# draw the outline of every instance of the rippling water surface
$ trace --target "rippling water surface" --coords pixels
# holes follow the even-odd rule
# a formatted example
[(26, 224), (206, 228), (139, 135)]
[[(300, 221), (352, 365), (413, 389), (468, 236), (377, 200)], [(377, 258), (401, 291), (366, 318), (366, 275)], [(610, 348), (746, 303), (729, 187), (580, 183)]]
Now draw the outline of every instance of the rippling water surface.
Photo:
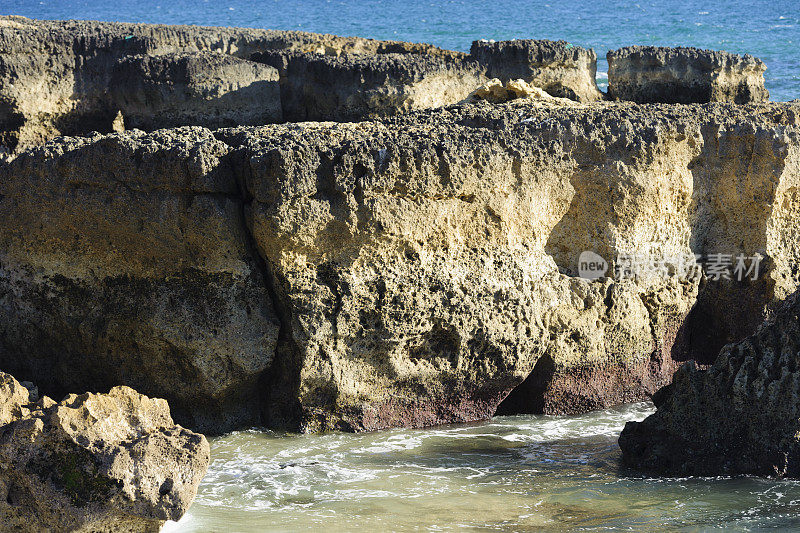
[(70, 18), (178, 24), (195, 24), (290, 29), (378, 38), (428, 42), (453, 50), (468, 50), (472, 40), (526, 38), (567, 40), (596, 50), (598, 57), (598, 85), (605, 90), (607, 83), (605, 55), (608, 50), (630, 45), (693, 46), (757, 55), (769, 66), (764, 79), (774, 101), (800, 98), (800, 2), (793, 0), (500, 0), (263, 0), (256, 2), (245, 0), (36, 0), (0, 0), (0, 12), (39, 18), (60, 19)]
[(716, 527), (747, 529), (800, 528), (800, 483), (746, 478), (648, 480), (620, 470), (617, 437), (626, 420), (640, 420), (653, 411), (651, 404), (638, 404), (574, 417), (534, 416), (499, 417), (489, 422), (419, 430), (398, 430), (361, 434), (291, 435), (259, 431), (242, 431), (212, 440), (212, 464), (191, 510), (181, 522), (169, 525), (168, 532), (345, 531), (362, 530), (383, 531), (525, 531), (542, 528), (596, 530), (629, 529), (698, 531)]

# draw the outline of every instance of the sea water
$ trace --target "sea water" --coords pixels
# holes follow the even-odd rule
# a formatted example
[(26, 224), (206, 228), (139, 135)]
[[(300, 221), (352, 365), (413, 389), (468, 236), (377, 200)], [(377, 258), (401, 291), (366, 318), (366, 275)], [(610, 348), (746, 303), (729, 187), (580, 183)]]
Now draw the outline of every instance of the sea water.
[(607, 87), (607, 66), (604, 56), (608, 50), (631, 45), (692, 46), (754, 55), (764, 60), (768, 67), (764, 77), (773, 101), (783, 101), (800, 98), (800, 1), (796, 0), (635, 0), (583, 1), (567, 0), (263, 0), (256, 2), (241, 0), (0, 0), (0, 14), (14, 14), (43, 19), (88, 19), (114, 21), (235, 26), (307, 31), (432, 43), (450, 49), (466, 51), (473, 40), (526, 38), (566, 40), (578, 45), (594, 48), (598, 56), (598, 84), (604, 91)]
[(718, 528), (745, 530), (800, 528), (800, 482), (743, 477), (664, 479), (646, 478), (620, 468), (619, 433), (627, 420), (641, 420), (654, 410), (651, 403), (642, 403), (576, 416), (533, 415), (498, 417), (486, 422), (415, 430), (394, 430), (360, 434), (296, 435), (254, 430), (237, 432), (211, 440), (212, 464), (193, 505), (181, 522), (168, 524), (167, 532), (357, 531), (462, 531), (601, 530), (694, 531)]

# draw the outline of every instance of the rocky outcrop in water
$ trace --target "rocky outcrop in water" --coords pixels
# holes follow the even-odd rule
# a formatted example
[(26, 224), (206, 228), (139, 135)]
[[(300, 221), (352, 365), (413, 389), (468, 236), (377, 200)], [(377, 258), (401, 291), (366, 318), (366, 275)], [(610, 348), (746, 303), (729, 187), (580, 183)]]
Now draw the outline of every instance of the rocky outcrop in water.
[[(49, 391), (88, 390), (124, 384), (169, 400), (180, 423), (214, 432), (256, 423), (307, 430), (333, 429), (360, 430), (484, 419), (500, 409), (554, 413), (579, 412), (646, 398), (667, 382), (681, 361), (697, 353), (716, 353), (724, 343), (741, 339), (771, 304), (797, 288), (798, 106), (639, 106), (632, 104), (552, 105), (524, 99), (504, 106), (482, 103), (353, 124), (313, 123), (218, 130), (192, 128), (63, 139), (23, 153), (0, 167), (0, 367)], [(765, 257), (757, 280), (719, 280), (681, 272), (683, 258), (716, 253)], [(663, 271), (615, 277), (625, 255), (661, 260)], [(579, 258), (588, 250), (607, 261), (605, 273), (595, 280), (580, 276)]]
[[(0, 160), (0, 368), (35, 382), (50, 395), (124, 385), (168, 400), (179, 423), (214, 433), (256, 424), (307, 430), (363, 430), (484, 419), (496, 412), (572, 413), (648, 398), (689, 358), (708, 364), (722, 346), (752, 332), (771, 307), (798, 287), (798, 109), (796, 105), (643, 105), (596, 102), (594, 52), (557, 41), (475, 42), (469, 55), (425, 45), (262, 30), (47, 21), (0, 17), (0, 127), (3, 145), (16, 151)], [(742, 257), (761, 266), (753, 274), (737, 280), (697, 265)], [(309, 123), (218, 129), (192, 126), (141, 132), (185, 123), (218, 126), (286, 120), (371, 118), (357, 123)], [(62, 138), (42, 144), (55, 135), (95, 129), (119, 133)], [(631, 260), (654, 266), (643, 272)], [(682, 81), (696, 84), (695, 70)]]
[[(0, 144), (7, 152), (41, 143), (55, 136), (119, 131), (125, 127), (152, 129), (185, 125), (225, 126), (311, 120), (349, 121), (389, 116), (409, 111), (441, 107), (462, 102), (480, 86), (496, 78), (505, 84), (519, 80), (549, 95), (586, 103), (604, 99), (595, 82), (596, 52), (563, 41), (527, 40), (473, 42), (470, 54), (439, 49), (431, 45), (265, 30), (68, 21), (35, 21), (19, 17), (1, 17), (0, 26)], [(640, 102), (760, 102), (768, 98), (763, 79), (764, 64), (755, 58), (688, 48), (631, 47), (609, 52), (609, 97)]]
[(628, 422), (619, 439), (624, 461), (629, 466), (651, 473), (680, 476), (693, 475), (735, 475), (744, 474), (800, 478), (800, 373), (800, 292), (789, 298), (773, 317), (760, 327), (756, 333), (738, 343), (725, 346), (709, 370), (698, 370), (694, 364), (685, 365), (676, 373), (672, 383), (656, 395), (657, 411), (642, 422)]
[(680, 47), (674, 48), (646, 46), (632, 46), (608, 52), (609, 98), (644, 103), (658, 102), (675, 103), (734, 102), (738, 104), (756, 103), (769, 100), (769, 92), (765, 89), (763, 73), (767, 69), (762, 61), (750, 55), (741, 56), (725, 52)]
[(209, 463), (209, 446), (204, 437), (173, 424), (166, 401), (146, 397), (126, 387), (116, 387), (107, 394), (71, 394), (58, 403), (23, 386), (9, 375), (0, 372), (0, 523), (3, 531), (157, 532), (165, 521), (179, 519), (189, 507)]
[[(515, 395), (519, 404), (543, 412), (578, 412), (643, 398), (667, 382), (683, 355), (681, 342), (707, 327), (709, 319), (696, 313), (687, 321), (701, 291), (731, 296), (706, 311), (723, 324), (707, 342), (719, 346), (746, 326), (725, 321), (746, 311), (758, 318), (775, 295), (796, 287), (796, 249), (790, 244), (798, 211), (792, 207), (798, 176), (796, 111), (788, 109), (778, 125), (770, 112), (741, 111), (735, 107), (643, 109), (633, 105), (551, 109), (524, 105), (501, 108), (470, 107), (403, 117), (387, 123), (296, 127), (280, 130), (242, 130), (225, 141), (243, 147), (248, 187), (253, 197), (249, 218), (254, 237), (275, 281), (276, 307), (287, 310), (282, 330), (292, 341), (280, 345), (285, 351), (269, 406), (280, 406), (286, 397), (297, 400), (305, 428), (374, 429), (398, 425), (421, 425), (489, 417), (510, 390), (529, 377)], [(727, 286), (678, 274), (592, 282), (578, 276), (578, 257), (588, 249), (608, 259), (611, 274), (620, 255), (677, 257), (718, 252), (770, 256), (759, 280)]]
[(562, 41), (517, 39), (509, 41), (474, 41), (469, 55), (487, 68), (487, 76), (499, 79), (503, 82), (520, 79), (531, 85), (543, 89), (550, 95), (583, 102), (602, 100), (603, 96), (596, 84), (596, 55), (594, 51)]

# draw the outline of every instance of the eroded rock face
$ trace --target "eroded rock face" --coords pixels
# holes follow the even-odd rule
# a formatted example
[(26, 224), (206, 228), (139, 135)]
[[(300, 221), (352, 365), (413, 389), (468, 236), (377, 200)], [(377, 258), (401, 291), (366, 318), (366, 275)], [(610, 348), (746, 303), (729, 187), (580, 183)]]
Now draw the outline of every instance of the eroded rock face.
[(4, 531), (157, 532), (165, 520), (178, 520), (189, 507), (209, 463), (209, 445), (204, 437), (174, 424), (166, 401), (146, 397), (127, 387), (115, 387), (107, 394), (71, 394), (58, 404), (46, 396), (36, 400), (9, 374), (0, 373), (0, 403), (4, 417), (0, 424), (0, 518)]
[(119, 109), (126, 127), (148, 130), (189, 125), (197, 125), (212, 128), (273, 123), (282, 121), (278, 71), (269, 66), (218, 53), (206, 52), (157, 55), (136, 55), (122, 58), (114, 68), (109, 87), (110, 99)]
[(235, 175), (226, 158), (230, 148), (199, 127), (149, 133), (135, 132), (104, 137), (70, 138), (22, 154), (0, 170), (0, 368), (34, 381), (48, 393), (62, 395), (71, 390), (106, 390), (121, 383), (151, 395), (169, 399), (177, 420), (191, 427), (217, 433), (259, 422), (261, 377), (273, 359), (279, 328), (261, 269), (243, 225), (243, 204)]
[(763, 102), (769, 100), (769, 94), (764, 85), (765, 64), (759, 59), (749, 55), (741, 56), (725, 52), (682, 47), (675, 48), (646, 46), (632, 46), (608, 52), (607, 57), (609, 65), (609, 87), (608, 94), (611, 99), (627, 100), (642, 103), (660, 102), (675, 103), (734, 102), (740, 104)]
[(360, 54), (353, 53), (336, 56), (304, 53), (293, 51), (267, 51), (253, 55), (254, 60), (274, 66), (279, 70), (281, 79), (281, 100), (285, 120), (289, 121), (324, 120), (345, 121), (388, 116), (413, 110), (434, 108), (454, 104), (465, 100), (486, 78), (480, 65), (454, 53), (450, 56), (407, 53)]
[[(431, 45), (316, 34), (304, 32), (232, 28), (115, 23), (87, 21), (37, 21), (21, 17), (0, 17), (0, 146), (13, 150), (39, 144), (59, 135), (85, 134), (92, 131), (111, 132), (120, 109), (129, 104), (148, 118), (141, 102), (115, 101), (114, 97), (125, 96), (124, 92), (107, 91), (120, 60), (129, 56), (159, 56), (176, 53), (213, 52), (248, 60), (253, 54), (270, 50), (282, 50), (335, 57), (344, 54), (419, 54), (436, 57), (452, 57), (465, 55), (439, 49)], [(207, 55), (190, 60), (194, 67), (209, 68), (208, 77), (223, 73), (225, 79), (233, 73), (235, 80), (219, 79), (212, 90), (230, 95), (236, 86), (251, 78), (263, 81), (265, 74), (262, 69), (233, 61), (210, 61)], [(182, 60), (168, 68), (164, 57), (139, 64), (125, 62), (126, 81), (136, 71), (144, 77), (138, 81), (139, 90), (151, 95), (167, 95), (174, 89), (168, 84), (160, 83), (165, 72), (171, 77), (182, 69)], [(229, 96), (233, 108), (228, 110), (222, 99), (216, 103), (234, 115), (242, 99), (252, 98), (253, 88), (239, 87), (236, 97)], [(251, 117), (276, 108), (277, 102), (271, 100), (249, 111)], [(188, 86), (197, 88), (189, 75)], [(160, 120), (157, 115), (149, 120)]]
[[(390, 122), (347, 125), (307, 125), (220, 133), (227, 143), (242, 146), (248, 189), (253, 197), (248, 216), (257, 246), (268, 263), (285, 323), (268, 404), (270, 424), (279, 425), (288, 412), (306, 429), (375, 429), (400, 425), (417, 426), (490, 417), (506, 394), (530, 376), (514, 402), (543, 412), (578, 412), (644, 398), (666, 383), (684, 355), (675, 341), (690, 327), (685, 318), (696, 302), (700, 280), (672, 275), (615, 282), (607, 278), (592, 282), (576, 276), (580, 252), (591, 249), (612, 263), (618, 254), (692, 255), (730, 246), (730, 254), (759, 252), (773, 259), (763, 273), (768, 291), (752, 290), (752, 300), (730, 298), (712, 312), (721, 323), (735, 305), (760, 315), (776, 293), (796, 285), (796, 250), (790, 245), (798, 212), (791, 207), (798, 182), (797, 112), (784, 107), (742, 111), (732, 106), (703, 108), (607, 106), (556, 109), (529, 104), (503, 107), (469, 106), (402, 117)], [(721, 201), (738, 189), (760, 194), (760, 201), (745, 206)], [(728, 294), (750, 294), (744, 280)]]
[[(193, 128), (58, 140), (0, 165), (0, 366), (38, 383), (45, 392), (127, 384), (170, 400), (179, 421), (214, 432), (257, 422), (309, 431), (325, 429), (361, 430), (484, 419), (492, 415), (510, 391), (517, 389), (504, 407), (514, 412), (579, 412), (646, 398), (671, 379), (672, 371), (700, 345), (715, 354), (724, 343), (740, 340), (772, 304), (798, 288), (800, 157), (797, 105), (644, 106), (601, 103), (560, 106), (525, 99), (504, 105), (469, 104), (370, 122), (280, 125), (211, 131)], [(675, 258), (718, 253), (765, 257), (757, 280), (720, 282), (698, 275), (679, 275)], [(612, 280), (620, 255), (645, 255), (668, 265), (663, 274)], [(595, 281), (581, 277), (578, 260), (588, 250), (607, 261), (607, 270)]]
[[(267, 30), (68, 21), (35, 21), (19, 17), (2, 17), (0, 21), (0, 145), (6, 153), (39, 144), (59, 135), (82, 135), (94, 131), (120, 131), (125, 127), (151, 129), (184, 125), (225, 126), (311, 120), (348, 121), (387, 116), (413, 110), (435, 108), (462, 102), (478, 87), (494, 76), (504, 82), (519, 79), (554, 96), (590, 102), (603, 98), (595, 85), (596, 57), (594, 52), (564, 42), (521, 40), (496, 43), (474, 42), (470, 55), (420, 43), (408, 43)], [(281, 91), (276, 90), (277, 76), (267, 67), (249, 63), (249, 59), (278, 68)]]
[(591, 49), (587, 49), (562, 41), (536, 40), (521, 39), (508, 41), (474, 41), (469, 56), (486, 67), (488, 77), (497, 78), (504, 82), (519, 79), (544, 90), (551, 95), (584, 102), (603, 100), (603, 96), (596, 84), (596, 53)]
[(656, 395), (658, 410), (644, 421), (627, 423), (619, 439), (624, 461), (629, 466), (651, 473), (682, 476), (689, 475), (732, 475), (745, 474), (800, 478), (800, 376), (798, 370), (800, 355), (800, 294), (794, 294), (755, 334), (736, 344), (726, 346), (708, 370), (698, 370), (694, 364), (685, 365), (676, 373), (672, 383)]

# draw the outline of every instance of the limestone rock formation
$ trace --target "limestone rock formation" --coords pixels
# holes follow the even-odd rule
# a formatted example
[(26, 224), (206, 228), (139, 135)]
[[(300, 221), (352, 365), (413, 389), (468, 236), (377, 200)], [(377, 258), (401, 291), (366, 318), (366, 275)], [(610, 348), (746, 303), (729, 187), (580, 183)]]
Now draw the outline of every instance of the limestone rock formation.
[(642, 103), (660, 102), (675, 103), (734, 102), (740, 104), (763, 102), (769, 100), (769, 94), (764, 85), (765, 64), (759, 59), (748, 55), (741, 56), (725, 52), (679, 47), (632, 46), (608, 52), (607, 57), (609, 65), (609, 85), (608, 94), (611, 99), (626, 100)]
[(106, 390), (120, 383), (169, 401), (177, 420), (188, 427), (217, 433), (259, 422), (261, 377), (272, 361), (279, 329), (260, 262), (243, 227), (243, 204), (236, 175), (228, 160), (229, 147), (202, 128), (184, 128), (153, 133), (133, 132), (83, 138), (68, 138), (21, 154), (9, 164), (0, 164), (0, 362), (0, 367), (23, 379), (33, 380), (49, 394), (60, 396), (72, 390)]
[(470, 57), (486, 67), (486, 73), (489, 78), (499, 78), (503, 83), (517, 79), (521, 79), (531, 85), (545, 90), (549, 95), (585, 102), (602, 100), (603, 96), (596, 84), (596, 55), (594, 51), (570, 44), (564, 41), (555, 41), (519, 39), (508, 41), (474, 41), (471, 48)]
[(275, 67), (280, 71), (281, 85), (281, 101), (284, 117), (287, 121), (326, 120), (345, 121), (386, 116), (413, 110), (440, 107), (457, 103), (467, 98), (472, 91), (486, 79), (480, 66), (459, 56), (430, 55), (403, 53), (323, 55), (289, 51), (267, 51), (251, 56), (255, 60)]
[[(125, 82), (132, 82), (131, 75), (137, 73), (144, 77), (135, 83), (138, 95), (126, 95), (122, 86), (119, 91), (107, 91), (115, 72), (119, 74), (118, 62), (130, 56), (162, 56), (175, 53), (214, 52), (246, 60), (258, 52), (281, 50), (318, 56), (396, 54), (449, 58), (462, 57), (466, 54), (442, 50), (431, 45), (344, 37), (291, 31), (117, 23), (85, 21), (36, 21), (22, 17), (0, 17), (0, 147), (7, 151), (38, 144), (59, 135), (85, 134), (92, 131), (111, 132), (120, 108), (131, 105), (146, 118), (147, 109), (139, 101), (129, 102), (127, 97), (175, 95), (173, 86), (162, 83), (164, 74), (174, 76), (185, 68), (209, 68), (204, 76), (234, 75), (236, 79), (217, 81), (212, 91), (229, 93), (237, 86), (249, 81), (273, 80), (262, 69), (233, 60), (213, 61), (206, 55), (180, 60), (169, 67), (165, 57), (139, 62), (123, 61)], [(217, 101), (221, 112), (236, 115), (242, 99), (230, 96)], [(276, 109), (278, 101), (263, 101), (260, 109), (250, 109), (249, 116), (254, 119), (266, 110)], [(244, 99), (254, 97), (255, 87), (245, 90), (242, 86), (238, 91)], [(188, 85), (203, 92), (207, 89), (187, 80)], [(266, 89), (259, 97), (278, 94)], [(273, 110), (265, 118), (276, 118)], [(229, 101), (233, 109), (225, 109)]]
[(241, 125), (254, 125), (281, 122), (282, 118), (278, 72), (271, 67), (220, 53), (206, 52), (194, 52), (158, 55), (135, 55), (122, 58), (113, 69), (109, 89), (109, 101), (118, 107), (126, 127), (148, 130), (178, 126), (197, 125), (213, 128)]
[(575, 102), (566, 98), (561, 98), (552, 96), (541, 88), (532, 86), (523, 80), (519, 79), (509, 81), (504, 85), (498, 78), (494, 78), (477, 88), (471, 95), (472, 100), (486, 100), (493, 103), (501, 103), (520, 98), (539, 99), (554, 103), (570, 104)]
[[(647, 106), (602, 103), (561, 106), (521, 98), (505, 105), (469, 104), (358, 123), (309, 123), (217, 130), (191, 128), (60, 139), (0, 164), (0, 366), (23, 379), (35, 379), (43, 391), (95, 390), (121, 383), (169, 400), (180, 423), (214, 432), (259, 422), (275, 427), (360, 430), (485, 419), (514, 391), (504, 408), (542, 412), (578, 412), (646, 398), (667, 382), (692, 345), (709, 354), (750, 332), (770, 306), (798, 288), (800, 160), (798, 106), (790, 104), (761, 105)], [(764, 259), (758, 279), (721, 281), (681, 272), (683, 259), (699, 254), (761, 255)], [(645, 256), (663, 264), (663, 272), (615, 278), (622, 256)], [(606, 276), (581, 278), (578, 260), (588, 250), (608, 261)]]
[(178, 520), (189, 507), (209, 463), (209, 445), (204, 437), (174, 424), (165, 400), (148, 398), (127, 387), (116, 387), (107, 394), (71, 394), (58, 404), (47, 397), (36, 399), (10, 375), (0, 372), (0, 481), (0, 521), (3, 531), (157, 532), (165, 520)]
[[(0, 30), (0, 151), (7, 153), (44, 142), (59, 135), (83, 135), (92, 131), (105, 132), (120, 131), (123, 127), (149, 129), (196, 124), (211, 127), (310, 120), (359, 120), (460, 103), (492, 76), (506, 83), (517, 78), (554, 96), (592, 102), (603, 97), (595, 85), (596, 57), (594, 52), (564, 42), (521, 40), (496, 43), (474, 42), (471, 54), (444, 50), (431, 45), (265, 30), (111, 23), (83, 21), (35, 21), (19, 17), (1, 17)], [(251, 60), (271, 65), (279, 71), (280, 91), (276, 90), (277, 75), (267, 67), (254, 64)]]
[(689, 475), (732, 475), (745, 474), (800, 478), (800, 293), (796, 293), (753, 335), (736, 344), (726, 345), (709, 370), (698, 370), (694, 364), (684, 365), (675, 375), (673, 383), (657, 394), (657, 412), (643, 421), (627, 423), (619, 439), (625, 464), (650, 473), (682, 476)]
[[(380, 123), (302, 125), (219, 132), (224, 141), (241, 148), (251, 203), (247, 216), (257, 245), (274, 280), (276, 303), (284, 322), (275, 365), (271, 368), (267, 420), (272, 426), (297, 417), (304, 429), (373, 429), (401, 425), (415, 426), (487, 418), (503, 398), (527, 377), (513, 397), (519, 408), (549, 412), (578, 412), (643, 398), (667, 383), (683, 356), (680, 342), (716, 319), (722, 325), (707, 343), (723, 343), (747, 326), (725, 322), (746, 312), (758, 318), (774, 298), (797, 287), (796, 210), (793, 206), (798, 184), (798, 112), (785, 106), (742, 110), (735, 107), (643, 108), (632, 106), (547, 107), (532, 104), (501, 107), (469, 106), (403, 116)], [(674, 274), (679, 258), (720, 251), (770, 256), (758, 281), (730, 285)], [(592, 281), (578, 277), (577, 260), (588, 249), (609, 260), (611, 273), (620, 254), (647, 255), (673, 262), (666, 275)], [(702, 314), (686, 319), (700, 291), (730, 296)]]

